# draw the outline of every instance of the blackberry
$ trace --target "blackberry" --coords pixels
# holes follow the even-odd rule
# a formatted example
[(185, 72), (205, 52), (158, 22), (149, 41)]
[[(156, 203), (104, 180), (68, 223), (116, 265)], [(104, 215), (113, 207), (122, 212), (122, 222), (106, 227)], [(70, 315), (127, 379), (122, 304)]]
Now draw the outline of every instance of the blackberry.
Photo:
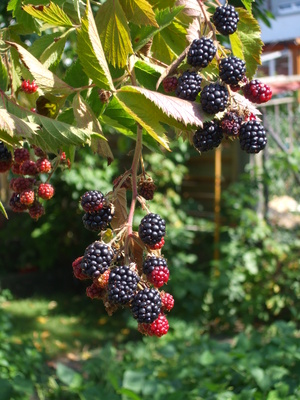
[(89, 277), (82, 272), (81, 263), (83, 256), (80, 256), (73, 261), (72, 265), (74, 277), (80, 280), (85, 280), (89, 278)]
[(237, 137), (239, 134), (240, 129), (243, 118), (238, 115), (237, 114), (232, 112), (229, 112), (225, 114), (220, 123), (221, 128), (224, 135), (229, 136)]
[(172, 77), (168, 77), (164, 79), (162, 83), (165, 93), (171, 93), (175, 91), (177, 87), (178, 83), (178, 78), (174, 76)]
[(51, 171), (52, 167), (51, 162), (46, 158), (39, 158), (36, 162), (36, 164), (38, 172), (43, 173), (49, 173)]
[(180, 77), (178, 80), (178, 85), (176, 89), (176, 96), (182, 99), (194, 101), (196, 98), (201, 89), (201, 87), (202, 77), (196, 72), (185, 71)]
[(134, 296), (137, 289), (137, 285), (140, 279), (136, 273), (130, 269), (130, 267), (125, 265), (117, 267), (111, 270), (109, 277), (108, 284), (108, 298), (112, 303), (123, 304), (127, 304)]
[(161, 300), (160, 295), (158, 291), (154, 289), (145, 288), (137, 293), (134, 297), (131, 304), (131, 310), (134, 318), (140, 323), (151, 323), (157, 319), (160, 313), (161, 307)]
[(38, 172), (37, 167), (35, 162), (31, 160), (25, 160), (20, 166), (19, 170), (22, 175), (28, 175), (33, 176), (38, 174)]
[(11, 208), (13, 212), (22, 212), (26, 210), (28, 208), (27, 205), (21, 203), (20, 198), (20, 194), (14, 192), (11, 197), (9, 201), (10, 208)]
[(151, 177), (147, 178), (147, 179), (142, 176), (139, 180), (138, 183), (137, 190), (139, 195), (143, 197), (144, 197), (145, 200), (152, 200), (154, 196), (154, 193), (156, 189), (156, 187)]
[(7, 171), (11, 168), (12, 162), (12, 157), (11, 153), (1, 140), (0, 143), (0, 173), (6, 172)]
[(164, 237), (162, 237), (162, 239), (157, 243), (153, 245), (149, 245), (148, 247), (152, 250), (158, 250), (162, 248), (164, 246), (165, 242)]
[(35, 194), (33, 190), (28, 189), (28, 190), (23, 191), (20, 195), (20, 202), (25, 205), (28, 206), (32, 204), (33, 204), (35, 198)]
[(199, 152), (203, 152), (211, 150), (219, 146), (223, 138), (223, 134), (221, 129), (217, 121), (208, 121), (203, 123), (203, 128), (198, 129), (195, 133), (193, 137), (193, 142), (194, 146)]
[(18, 193), (20, 193), (26, 190), (32, 189), (35, 182), (35, 180), (34, 178), (30, 178), (18, 177), (19, 178), (14, 178), (10, 181), (10, 185), (11, 189)]
[(165, 222), (158, 214), (150, 213), (145, 216), (141, 221), (138, 230), (140, 238), (144, 243), (151, 246), (156, 244), (160, 242), (165, 235)]
[(217, 49), (214, 45), (212, 40), (203, 36), (202, 38), (193, 40), (192, 44), (190, 45), (187, 57), (187, 63), (192, 66), (196, 67), (205, 68), (211, 62), (214, 57), (216, 53)]
[(228, 5), (221, 6), (217, 7), (214, 14), (213, 15), (213, 21), (215, 26), (219, 32), (223, 35), (228, 35), (232, 34), (236, 31), (237, 27), (237, 23), (239, 22), (239, 16), (237, 11), (236, 13), (234, 6), (228, 4)]
[(169, 324), (167, 319), (165, 315), (161, 313), (160, 313), (157, 319), (149, 325), (148, 326), (148, 330), (146, 327), (146, 333), (150, 336), (155, 336), (160, 337), (166, 334), (168, 334), (167, 333), (169, 329)]
[(81, 198), (81, 205), (84, 211), (89, 212), (89, 213), (98, 211), (103, 208), (103, 204), (105, 199), (103, 194), (99, 191), (95, 190), (92, 190), (85, 192)]
[(163, 291), (161, 291), (160, 296), (161, 294), (162, 307), (162, 311), (170, 311), (173, 309), (174, 305), (174, 299), (172, 295)]
[(86, 248), (83, 258), (81, 262), (81, 267), (84, 274), (90, 277), (95, 278), (104, 273), (109, 267), (112, 261), (113, 257), (113, 252), (110, 247), (103, 243), (99, 241), (95, 241)]
[(244, 60), (238, 59), (240, 58), (233, 56), (232, 56), (225, 58), (221, 59), (220, 63), (219, 64), (219, 75), (223, 82), (230, 85), (238, 85), (238, 82), (242, 81), (245, 75), (246, 69), (245, 65), (246, 65)]
[(248, 83), (242, 88), (244, 96), (253, 103), (260, 104), (267, 102), (272, 98), (272, 91), (270, 87), (268, 85), (264, 84), (258, 80), (253, 80)]
[(154, 269), (155, 268), (160, 266), (165, 267), (167, 267), (167, 260), (162, 257), (151, 256), (146, 258), (143, 264), (143, 272), (145, 275), (149, 275)]
[(112, 209), (109, 207), (103, 207), (102, 209), (94, 213), (85, 213), (82, 219), (84, 227), (90, 231), (99, 232), (106, 229), (108, 225), (111, 221), (113, 217)]
[(38, 188), (38, 196), (41, 198), (45, 200), (48, 200), (52, 198), (55, 192), (54, 188), (51, 184), (47, 183), (41, 183)]
[(29, 214), (32, 219), (38, 220), (45, 212), (45, 210), (43, 206), (39, 201), (35, 200), (33, 204), (30, 206), (29, 210)]
[(30, 155), (29, 151), (25, 148), (18, 148), (14, 150), (14, 161), (19, 164), (21, 164), (25, 161), (29, 160), (30, 159)]
[(267, 139), (265, 130), (263, 126), (259, 122), (255, 120), (251, 120), (241, 125), (239, 137), (241, 149), (249, 153), (257, 153), (264, 149), (267, 143)]
[(159, 288), (168, 282), (169, 276), (169, 270), (167, 266), (167, 262), (164, 258), (160, 257), (150, 256), (152, 257), (147, 257), (143, 264), (143, 271), (146, 276), (147, 276), (147, 280), (157, 288)]
[(228, 103), (229, 96), (228, 91), (226, 87), (217, 83), (211, 83), (203, 88), (200, 101), (201, 101), (202, 108), (206, 113), (210, 114), (214, 114), (220, 111), (224, 111)]

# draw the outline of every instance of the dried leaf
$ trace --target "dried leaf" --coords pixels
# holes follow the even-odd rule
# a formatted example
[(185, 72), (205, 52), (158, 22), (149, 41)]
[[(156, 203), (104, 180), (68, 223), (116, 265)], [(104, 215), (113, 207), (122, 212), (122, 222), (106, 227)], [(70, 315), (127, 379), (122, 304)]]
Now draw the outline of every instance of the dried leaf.
[(127, 220), (128, 216), (127, 211), (127, 203), (126, 190), (125, 188), (121, 188), (117, 190), (116, 196), (114, 193), (114, 198), (112, 202), (115, 208), (115, 213), (113, 218), (111, 222), (111, 227), (114, 229), (120, 228)]
[(136, 263), (139, 273), (142, 274), (143, 262), (143, 253), (145, 245), (144, 244), (139, 237), (137, 232), (133, 232), (129, 243), (131, 255), (134, 262)]
[(183, 13), (189, 16), (196, 17), (198, 17), (201, 13), (201, 9), (197, 0), (177, 0), (176, 5), (177, 6), (184, 6)]

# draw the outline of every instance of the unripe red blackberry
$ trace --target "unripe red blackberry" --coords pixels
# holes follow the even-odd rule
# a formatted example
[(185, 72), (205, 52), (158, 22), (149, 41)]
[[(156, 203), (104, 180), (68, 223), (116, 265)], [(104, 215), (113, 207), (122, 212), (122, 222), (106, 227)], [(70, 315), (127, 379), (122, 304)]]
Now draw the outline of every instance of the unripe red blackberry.
[(103, 208), (96, 212), (92, 213), (85, 213), (83, 217), (82, 218), (83, 224), (86, 229), (95, 232), (99, 232), (106, 229), (113, 217), (113, 209), (110, 207), (103, 207)]
[(168, 321), (166, 317), (163, 313), (160, 313), (157, 319), (150, 324), (142, 324), (144, 325), (145, 333), (149, 336), (154, 336), (161, 337), (166, 334), (167, 334), (169, 329), (169, 325)]
[(29, 214), (32, 219), (38, 220), (45, 212), (45, 210), (43, 206), (39, 201), (35, 200), (33, 204), (29, 207)]
[(20, 171), (20, 167), (21, 165), (17, 163), (13, 162), (11, 166), (11, 170), (14, 174), (19, 175), (23, 174)]
[(162, 311), (170, 311), (173, 309), (174, 305), (174, 299), (172, 295), (163, 291), (160, 292), (162, 304)]
[(105, 198), (101, 191), (93, 190), (89, 190), (91, 191), (87, 191), (82, 195), (81, 200), (81, 205), (84, 211), (90, 213), (98, 211), (102, 209), (105, 201)]
[(39, 147), (34, 145), (30, 146), (34, 149), (34, 153), (37, 157), (42, 158), (47, 158), (47, 154)]
[(131, 304), (131, 310), (134, 318), (140, 323), (151, 323), (157, 319), (160, 313), (161, 309), (161, 300), (159, 292), (155, 289), (145, 288), (137, 293), (134, 297)]
[(94, 283), (92, 285), (86, 288), (86, 293), (87, 297), (91, 298), (92, 299), (102, 299), (104, 298), (106, 294), (106, 290), (103, 289), (96, 285), (98, 284)]
[(47, 183), (42, 183), (39, 185), (38, 192), (38, 196), (43, 199), (46, 200), (48, 200), (52, 198), (54, 194), (55, 193), (54, 188), (51, 184)]
[(242, 88), (244, 96), (253, 103), (260, 104), (267, 102), (272, 98), (272, 92), (271, 88), (267, 85), (258, 80), (253, 80), (248, 83)]
[(113, 257), (113, 252), (109, 246), (104, 243), (99, 241), (95, 241), (86, 248), (81, 264), (82, 269), (83, 273), (92, 278), (98, 277), (106, 271), (109, 267), (112, 261)]
[(205, 152), (213, 149), (219, 146), (223, 138), (223, 134), (218, 122), (216, 121), (207, 121), (203, 123), (203, 127), (196, 131), (193, 137), (193, 143), (195, 148), (200, 152)]
[(201, 93), (200, 101), (203, 109), (206, 113), (211, 114), (215, 114), (221, 111), (224, 111), (227, 106), (229, 97), (228, 91), (226, 87), (217, 83), (213, 83), (206, 85), (203, 89)]
[(225, 114), (225, 115), (222, 119), (220, 123), (220, 124), (222, 131), (225, 136), (229, 136), (238, 137), (241, 125), (243, 118), (241, 117), (237, 114), (233, 112), (229, 112)]
[(174, 76), (172, 77), (168, 77), (164, 79), (162, 83), (165, 93), (171, 93), (175, 91), (177, 87), (178, 83), (178, 78)]
[(131, 300), (132, 300), (135, 294), (137, 289), (137, 285), (140, 280), (140, 278), (135, 272), (130, 269), (130, 267), (125, 265), (126, 266), (119, 266), (111, 270), (108, 283), (108, 298), (110, 302), (117, 304), (121, 304), (125, 305)]
[(228, 5), (221, 6), (217, 7), (214, 14), (213, 15), (213, 22), (218, 31), (223, 35), (228, 35), (232, 34), (236, 31), (237, 27), (237, 23), (239, 22), (239, 16), (237, 11), (236, 13), (234, 6), (228, 4)]
[(21, 203), (20, 198), (20, 194), (14, 192), (11, 197), (9, 203), (9, 205), (13, 212), (22, 212), (26, 210), (28, 208), (27, 205)]
[(165, 235), (165, 220), (161, 218), (158, 214), (152, 213), (148, 214), (142, 219), (138, 230), (140, 239), (146, 244), (151, 246), (156, 244), (160, 242)]
[(34, 178), (29, 178), (19, 177), (17, 178), (13, 178), (10, 182), (10, 188), (14, 191), (18, 193), (20, 193), (26, 190), (29, 190), (33, 188), (35, 180)]
[(201, 37), (203, 38), (193, 40), (192, 44), (190, 45), (187, 57), (187, 63), (192, 66), (196, 67), (205, 68), (211, 62), (214, 57), (216, 53), (217, 49), (214, 45), (212, 40), (206, 37)]
[(0, 143), (0, 173), (6, 172), (7, 171), (11, 168), (12, 162), (12, 157), (11, 153), (1, 140)]
[(24, 190), (20, 195), (20, 202), (25, 205), (28, 206), (32, 204), (33, 204), (35, 198), (35, 194), (33, 190), (27, 189), (28, 190)]
[(25, 148), (16, 148), (18, 149), (14, 149), (14, 161), (19, 164), (21, 164), (25, 161), (29, 160), (30, 159), (30, 155), (29, 151)]
[(164, 246), (165, 242), (164, 237), (162, 237), (160, 241), (157, 243), (153, 245), (148, 245), (149, 249), (154, 250), (158, 250), (162, 248)]
[(37, 169), (39, 173), (49, 173), (51, 171), (52, 167), (51, 163), (47, 158), (43, 157), (44, 158), (39, 158), (36, 162)]
[(167, 262), (163, 257), (159, 257), (151, 256), (146, 258), (143, 264), (143, 273), (147, 276), (147, 280), (157, 288), (159, 288), (168, 282), (169, 276), (169, 271), (167, 266)]
[(37, 167), (35, 162), (31, 160), (25, 160), (20, 166), (20, 173), (23, 175), (27, 175), (34, 176), (38, 174), (38, 172)]
[(90, 278), (82, 272), (81, 263), (83, 256), (80, 256), (74, 260), (72, 264), (73, 272), (74, 276), (78, 279), (81, 280), (85, 280)]
[(242, 81), (245, 75), (246, 70), (245, 61), (240, 59), (239, 58), (234, 56), (232, 56), (225, 58), (221, 59), (220, 63), (219, 64), (219, 75), (223, 82), (230, 85), (236, 85), (241, 81)]
[(259, 122), (255, 120), (250, 121), (246, 122), (241, 126), (239, 136), (241, 149), (249, 153), (257, 153), (264, 149), (267, 143), (267, 139), (265, 130), (263, 126)]
[(196, 72), (185, 71), (180, 77), (178, 80), (178, 85), (176, 89), (176, 96), (182, 99), (193, 101), (195, 100), (197, 96), (201, 89), (201, 87), (202, 77)]

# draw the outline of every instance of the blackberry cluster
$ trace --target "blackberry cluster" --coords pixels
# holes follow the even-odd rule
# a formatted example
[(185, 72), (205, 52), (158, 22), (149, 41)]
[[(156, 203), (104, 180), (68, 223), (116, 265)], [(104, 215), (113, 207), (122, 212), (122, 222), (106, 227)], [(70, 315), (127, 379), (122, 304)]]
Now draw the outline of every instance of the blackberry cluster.
[(0, 173), (3, 173), (10, 170), (12, 163), (12, 157), (11, 153), (1, 140), (0, 142)]
[(208, 121), (203, 123), (203, 127), (196, 131), (193, 137), (193, 143), (195, 148), (200, 152), (205, 152), (213, 149), (219, 146), (221, 142), (223, 137), (223, 133), (217, 121)]
[(213, 22), (218, 31), (223, 35), (228, 35), (232, 34), (236, 31), (237, 27), (237, 23), (239, 22), (239, 16), (234, 7), (234, 6), (228, 4), (228, 5), (221, 6), (217, 7), (214, 14), (213, 15)]
[(242, 81), (245, 75), (246, 69), (245, 65), (246, 65), (244, 60), (238, 59), (240, 58), (233, 56), (232, 56), (225, 58), (221, 59), (220, 63), (219, 64), (219, 75), (223, 82), (230, 85), (238, 85), (239, 82)]
[(90, 213), (98, 211), (102, 209), (105, 201), (105, 197), (104, 196), (100, 191), (95, 190), (91, 190), (84, 193), (81, 198), (81, 205), (84, 211)]
[(21, 89), (26, 93), (31, 94), (36, 92), (38, 88), (38, 87), (34, 81), (30, 82), (30, 80), (23, 80), (21, 85)]
[(195, 100), (198, 94), (201, 90), (201, 86), (202, 78), (197, 72), (185, 71), (180, 77), (178, 80), (178, 84), (176, 90), (176, 96), (182, 99), (193, 101)]
[(240, 148), (248, 153), (258, 153), (266, 147), (267, 141), (266, 133), (264, 128), (257, 120), (251, 120), (241, 125), (239, 137), (240, 141)]
[(226, 87), (217, 83), (211, 83), (203, 88), (200, 99), (202, 108), (206, 113), (211, 114), (215, 114), (221, 111), (224, 111), (227, 106), (229, 97), (228, 91)]
[(253, 103), (260, 104), (267, 102), (272, 99), (272, 93), (271, 88), (267, 85), (258, 80), (253, 80), (248, 83), (242, 88), (244, 96)]
[(220, 125), (223, 133), (226, 137), (230, 136), (234, 137), (238, 137), (242, 121), (243, 121), (242, 117), (241, 117), (237, 114), (233, 112), (229, 112), (225, 114), (225, 115), (222, 119)]
[(124, 265), (112, 269), (109, 276), (108, 285), (108, 298), (112, 303), (123, 304), (127, 304), (134, 296), (137, 290), (137, 285), (140, 280), (140, 277), (126, 265)]
[(212, 40), (203, 36), (202, 38), (193, 40), (192, 44), (190, 45), (187, 57), (187, 63), (192, 66), (197, 67), (203, 68), (207, 67), (214, 57), (216, 53), (217, 49), (214, 45)]
[(93, 278), (97, 277), (105, 272), (109, 267), (113, 259), (113, 252), (109, 246), (104, 243), (99, 241), (95, 241), (86, 248), (83, 258), (81, 262), (81, 267), (84, 274), (88, 276)]
[(141, 221), (138, 230), (140, 239), (147, 245), (151, 246), (156, 244), (160, 242), (163, 237), (164, 237), (166, 232), (165, 227), (165, 220), (161, 218), (158, 214), (150, 213), (145, 216)]
[(85, 213), (82, 218), (83, 224), (86, 229), (95, 232), (99, 232), (105, 230), (111, 221), (113, 217), (112, 209), (109, 207), (103, 207), (100, 211), (91, 213)]
[(162, 304), (161, 299), (159, 292), (155, 289), (149, 288), (145, 288), (137, 293), (134, 297), (131, 304), (131, 310), (134, 318), (140, 323), (151, 323), (157, 319), (160, 313)]

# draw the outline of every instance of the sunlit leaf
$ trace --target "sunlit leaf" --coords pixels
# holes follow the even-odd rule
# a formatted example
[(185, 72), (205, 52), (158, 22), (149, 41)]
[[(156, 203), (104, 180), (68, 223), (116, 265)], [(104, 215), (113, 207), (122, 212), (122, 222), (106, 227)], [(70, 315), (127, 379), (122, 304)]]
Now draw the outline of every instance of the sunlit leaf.
[(152, 7), (147, 0), (121, 0), (120, 4), (124, 10), (128, 20), (139, 26), (142, 25), (149, 25), (158, 26), (155, 18), (155, 14), (153, 11)]
[(56, 4), (50, 1), (50, 4), (47, 6), (42, 6), (24, 5), (23, 10), (32, 16), (43, 21), (44, 22), (50, 25), (57, 26), (61, 26), (70, 27), (74, 25), (66, 13)]

